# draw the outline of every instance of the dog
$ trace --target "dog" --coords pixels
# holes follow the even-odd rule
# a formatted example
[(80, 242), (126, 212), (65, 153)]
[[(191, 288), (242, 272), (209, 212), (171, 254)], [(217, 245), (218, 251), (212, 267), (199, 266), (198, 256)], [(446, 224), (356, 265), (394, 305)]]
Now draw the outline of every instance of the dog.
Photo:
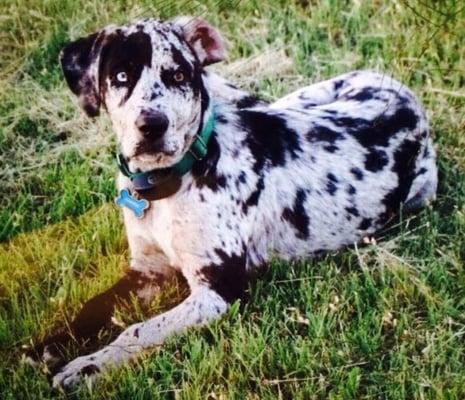
[(225, 46), (219, 32), (201, 18), (180, 17), (167, 22), (148, 19), (122, 26), (110, 26), (67, 45), (61, 53), (61, 63), (66, 81), (85, 112), (93, 118), (104, 108), (111, 119), (120, 149), (117, 204), (121, 206), (131, 255), (128, 271), (114, 286), (87, 302), (66, 330), (59, 330), (42, 341), (28, 355), (32, 363), (42, 361), (51, 366), (60, 364), (58, 348), (72, 339), (84, 340), (93, 336), (109, 324), (116, 305), (134, 296), (146, 303), (177, 273), (182, 274), (191, 289), (187, 298), (169, 311), (128, 327), (110, 344), (93, 353), (79, 357), (58, 369), (53, 378), (54, 387), (69, 388), (87, 378), (92, 380), (105, 371), (135, 358), (142, 352), (162, 343), (169, 336), (220, 318), (236, 300), (242, 297), (251, 273), (276, 256), (284, 260), (297, 260), (345, 247), (376, 233), (401, 209), (417, 209), (434, 199), (437, 186), (436, 158), (424, 110), (412, 92), (393, 78), (371, 71), (355, 71), (302, 88), (271, 104), (257, 98), (204, 68), (225, 58)]

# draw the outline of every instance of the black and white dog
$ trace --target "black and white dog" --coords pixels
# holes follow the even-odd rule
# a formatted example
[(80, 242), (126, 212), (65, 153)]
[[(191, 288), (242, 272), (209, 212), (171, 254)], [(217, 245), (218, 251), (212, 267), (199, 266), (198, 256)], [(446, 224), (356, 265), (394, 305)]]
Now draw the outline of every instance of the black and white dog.
[(303, 258), (358, 242), (381, 228), (400, 207), (417, 208), (434, 198), (437, 184), (435, 156), (424, 111), (412, 92), (390, 77), (367, 71), (353, 72), (303, 88), (271, 104), (260, 101), (214, 74), (206, 72), (204, 66), (224, 59), (224, 46), (218, 32), (201, 19), (182, 17), (170, 22), (145, 20), (121, 27), (111, 26), (68, 45), (62, 52), (61, 60), (65, 78), (88, 115), (96, 116), (103, 107), (111, 118), (121, 151), (118, 184), (131, 255), (130, 266), (125, 276), (110, 289), (86, 303), (67, 331), (60, 331), (47, 338), (29, 354), (32, 358), (52, 365), (57, 362), (58, 348), (72, 338), (84, 339), (94, 335), (109, 323), (116, 304), (134, 295), (145, 301), (150, 300), (175, 271), (180, 272), (189, 284), (190, 294), (182, 303), (165, 313), (128, 327), (111, 344), (92, 354), (77, 358), (63, 367), (53, 378), (54, 386), (70, 387), (87, 376), (94, 377), (108, 369), (133, 359), (144, 350), (160, 344), (170, 335), (221, 317), (247, 286), (249, 272), (265, 264), (273, 255), (288, 260)]

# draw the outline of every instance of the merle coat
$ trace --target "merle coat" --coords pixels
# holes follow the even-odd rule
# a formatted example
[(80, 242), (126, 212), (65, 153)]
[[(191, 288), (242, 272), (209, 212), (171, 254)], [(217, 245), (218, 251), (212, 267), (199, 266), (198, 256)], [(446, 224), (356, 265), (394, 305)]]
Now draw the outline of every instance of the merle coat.
[[(86, 112), (95, 117), (102, 107), (109, 113), (123, 155), (132, 171), (143, 171), (170, 166), (181, 158), (213, 111), (215, 124), (206, 156), (183, 176), (178, 191), (167, 197), (152, 202), (143, 219), (137, 219), (129, 209), (122, 209), (131, 255), (128, 273), (109, 290), (86, 303), (68, 330), (55, 332), (36, 347), (32, 356), (57, 366), (60, 346), (71, 338), (86, 339), (108, 324), (116, 304), (134, 294), (144, 301), (150, 301), (174, 271), (181, 273), (189, 284), (190, 294), (182, 303), (165, 313), (128, 327), (113, 343), (92, 354), (80, 357), (65, 365), (54, 377), (54, 385), (68, 387), (80, 381), (84, 375), (96, 376), (107, 368), (132, 359), (143, 350), (162, 343), (167, 336), (220, 317), (234, 301), (242, 296), (251, 271), (266, 264), (273, 257), (289, 260), (300, 259), (355, 243), (377, 232), (400, 207), (416, 208), (434, 197), (437, 184), (435, 156), (423, 107), (410, 90), (389, 76), (367, 71), (352, 72), (302, 88), (271, 104), (259, 100), (215, 74), (207, 72), (204, 67), (225, 57), (219, 33), (202, 20), (181, 18), (167, 24), (148, 19), (123, 27), (111, 27), (67, 45), (61, 57), (65, 78)], [(117, 188), (134, 190), (131, 180), (120, 174)], [(157, 116), (147, 122), (146, 113)]]

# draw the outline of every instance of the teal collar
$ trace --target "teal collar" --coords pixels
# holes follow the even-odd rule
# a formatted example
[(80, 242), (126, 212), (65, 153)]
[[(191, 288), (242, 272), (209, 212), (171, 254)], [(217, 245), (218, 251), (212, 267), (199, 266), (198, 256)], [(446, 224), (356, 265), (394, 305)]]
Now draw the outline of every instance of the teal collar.
[(157, 192), (157, 188), (161, 188), (161, 193), (150, 193), (150, 199), (155, 199), (168, 197), (162, 193), (167, 191), (162, 189), (166, 187), (173, 187), (174, 182), (178, 183), (174, 187), (179, 187), (181, 177), (191, 170), (195, 162), (202, 160), (206, 156), (208, 143), (214, 129), (215, 123), (215, 115), (213, 107), (209, 107), (208, 111), (210, 115), (208, 119), (181, 160), (177, 163), (170, 167), (161, 169), (155, 169), (150, 171), (134, 173), (130, 172), (127, 164), (122, 154), (117, 154), (117, 162), (120, 172), (125, 176), (130, 179), (134, 190), (144, 195), (144, 191)]

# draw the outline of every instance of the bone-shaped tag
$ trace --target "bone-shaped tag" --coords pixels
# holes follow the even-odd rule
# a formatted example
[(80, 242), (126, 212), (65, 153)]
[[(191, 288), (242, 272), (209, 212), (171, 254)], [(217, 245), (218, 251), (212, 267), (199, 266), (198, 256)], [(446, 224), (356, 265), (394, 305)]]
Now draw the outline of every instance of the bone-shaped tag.
[(115, 200), (116, 205), (120, 207), (126, 207), (133, 211), (137, 218), (143, 218), (145, 210), (149, 208), (149, 202), (144, 199), (139, 200), (131, 195), (129, 189), (121, 189), (119, 195)]

